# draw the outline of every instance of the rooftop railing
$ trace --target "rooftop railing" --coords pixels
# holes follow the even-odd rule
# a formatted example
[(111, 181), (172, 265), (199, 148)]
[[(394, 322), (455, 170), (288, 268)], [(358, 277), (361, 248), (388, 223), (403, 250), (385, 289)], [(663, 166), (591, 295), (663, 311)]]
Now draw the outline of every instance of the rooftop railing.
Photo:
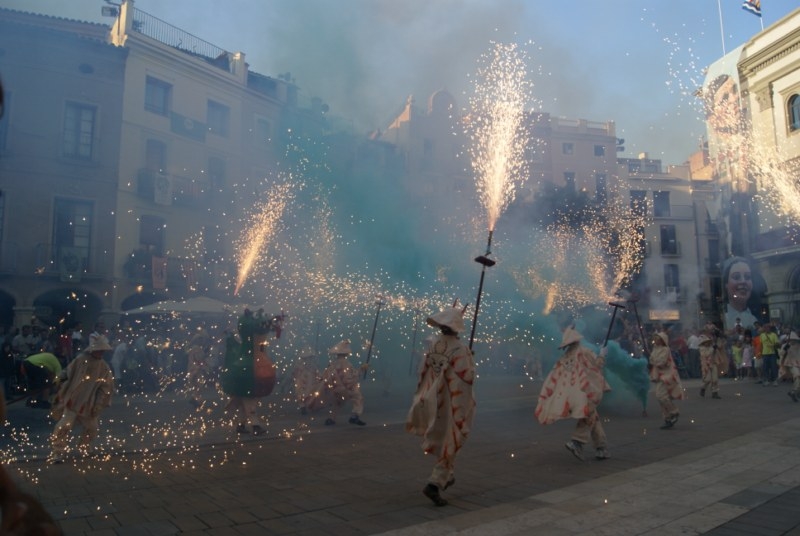
[(226, 59), (230, 57), (230, 53), (223, 49), (166, 22), (139, 9), (134, 9), (133, 30), (169, 46), (190, 54), (209, 60), (218, 67), (228, 70), (227, 62), (223, 64), (214, 62), (221, 59)]

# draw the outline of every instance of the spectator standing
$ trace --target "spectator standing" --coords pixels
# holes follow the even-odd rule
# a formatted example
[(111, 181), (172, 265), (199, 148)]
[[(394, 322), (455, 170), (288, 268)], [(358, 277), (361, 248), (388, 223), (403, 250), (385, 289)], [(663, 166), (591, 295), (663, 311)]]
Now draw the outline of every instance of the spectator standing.
[(763, 363), (763, 385), (767, 385), (771, 384), (774, 386), (778, 386), (778, 371), (777, 360), (778, 348), (780, 343), (777, 335), (774, 330), (774, 327), (770, 324), (766, 324), (760, 337), (761, 341), (761, 347)]
[(23, 362), (24, 371), (28, 381), (28, 388), (31, 395), (25, 404), (30, 407), (50, 409), (51, 405), (49, 400), (52, 387), (58, 379), (62, 371), (62, 367), (60, 362), (54, 354), (44, 352), (28, 356)]

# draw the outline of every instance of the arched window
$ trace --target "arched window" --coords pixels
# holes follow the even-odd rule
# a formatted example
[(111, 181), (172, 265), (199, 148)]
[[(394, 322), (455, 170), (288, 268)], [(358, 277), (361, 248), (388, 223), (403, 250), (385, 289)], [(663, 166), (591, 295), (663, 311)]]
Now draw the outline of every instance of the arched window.
[(794, 94), (789, 98), (788, 103), (788, 108), (789, 130), (794, 131), (800, 130), (800, 95)]

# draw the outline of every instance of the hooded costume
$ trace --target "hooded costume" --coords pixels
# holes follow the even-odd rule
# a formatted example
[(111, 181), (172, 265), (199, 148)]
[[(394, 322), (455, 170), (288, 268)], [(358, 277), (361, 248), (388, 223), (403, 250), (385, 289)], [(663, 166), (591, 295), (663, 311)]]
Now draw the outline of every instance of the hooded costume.
[(443, 331), (433, 339), (426, 353), (420, 372), (419, 381), (405, 425), (406, 431), (423, 437), (423, 451), (437, 456), (437, 462), (429, 479), (429, 487), (423, 492), (439, 506), (447, 503), (438, 496), (438, 489), (445, 489), (454, 482), (454, 463), (456, 455), (463, 445), (471, 429), (476, 404), (473, 395), (473, 384), (475, 377), (475, 368), (472, 351), (459, 339), (458, 334), (464, 330), (463, 309), (452, 307), (427, 318), (427, 324)]
[(559, 349), (566, 349), (545, 379), (534, 415), (541, 424), (547, 425), (562, 419), (572, 418), (578, 420), (572, 439), (566, 446), (578, 459), (583, 459), (582, 446), (591, 439), (597, 451), (596, 458), (601, 459), (607, 458), (605, 434), (596, 409), (602, 400), (603, 392), (611, 390), (603, 375), (604, 355), (598, 356), (586, 347), (581, 346), (582, 335), (570, 326), (564, 332)]
[(664, 345), (654, 345), (649, 357), (650, 371), (650, 379), (655, 385), (655, 395), (659, 402), (665, 423), (664, 428), (673, 427), (680, 414), (672, 400), (681, 400), (685, 398), (678, 371), (673, 361), (669, 347), (669, 340), (667, 334), (662, 331), (655, 335), (662, 341)]
[(714, 339), (706, 334), (700, 336), (699, 343), (702, 377), (702, 386), (700, 392), (700, 396), (705, 396), (706, 390), (710, 388), (713, 398), (717, 399), (721, 398), (719, 394), (719, 376), (727, 362), (727, 358), (723, 350), (715, 348)]
[(800, 337), (796, 332), (792, 331), (789, 336), (787, 349), (781, 363), (781, 367), (789, 371), (793, 380), (792, 390), (788, 393), (794, 402), (800, 401)]
[(313, 400), (309, 402), (310, 409), (329, 407), (329, 416), (325, 422), (326, 426), (335, 424), (338, 411), (347, 401), (352, 401), (352, 410), (349, 422), (353, 424), (364, 425), (360, 417), (364, 410), (364, 401), (359, 382), (359, 373), (349, 362), (348, 357), (352, 352), (350, 340), (344, 340), (329, 349), (329, 354), (335, 356), (322, 373), (320, 383)]
[(100, 412), (111, 404), (111, 397), (114, 391), (114, 378), (111, 369), (102, 357), (102, 352), (98, 358), (91, 354), (112, 350), (105, 336), (92, 334), (89, 346), (70, 363), (62, 374), (63, 380), (57, 394), (52, 416), (57, 422), (51, 439), (53, 461), (60, 461), (67, 447), (68, 436), (77, 421), (83, 428), (80, 446), (85, 448), (97, 436)]

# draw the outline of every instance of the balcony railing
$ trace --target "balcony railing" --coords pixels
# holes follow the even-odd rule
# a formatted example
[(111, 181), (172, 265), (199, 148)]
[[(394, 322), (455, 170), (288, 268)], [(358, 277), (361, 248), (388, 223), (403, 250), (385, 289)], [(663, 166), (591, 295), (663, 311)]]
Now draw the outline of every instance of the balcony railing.
[(231, 54), (227, 51), (168, 23), (139, 9), (134, 9), (132, 30), (176, 49), (198, 57), (223, 70), (230, 71), (230, 62)]
[(209, 181), (195, 179), (144, 169), (140, 169), (137, 175), (136, 192), (140, 197), (161, 205), (175, 205), (195, 207), (202, 206), (210, 201), (211, 189)]
[(678, 241), (669, 241), (667, 242), (662, 242), (660, 245), (660, 252), (662, 257), (677, 257), (681, 256), (681, 243)]
[(109, 276), (111, 272), (110, 267), (112, 263), (113, 252), (105, 249), (87, 247), (61, 246), (49, 243), (38, 243), (34, 249), (34, 255), (33, 266), (27, 267), (19, 262), (17, 266), (17, 273), (35, 273), (41, 275), (59, 276), (63, 279), (74, 279), (78, 280), (84, 277), (96, 278)]

